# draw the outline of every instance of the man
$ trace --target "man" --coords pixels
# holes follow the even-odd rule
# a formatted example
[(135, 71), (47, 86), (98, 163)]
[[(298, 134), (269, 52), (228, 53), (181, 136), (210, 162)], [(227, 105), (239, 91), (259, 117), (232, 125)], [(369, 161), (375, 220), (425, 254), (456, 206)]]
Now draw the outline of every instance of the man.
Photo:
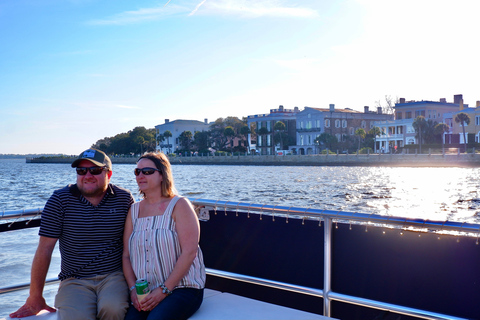
[[(57, 311), (59, 319), (104, 320), (123, 319), (128, 306), (128, 288), (122, 272), (122, 240), (125, 219), (130, 206), (134, 201), (131, 193), (110, 183), (112, 172), (111, 160), (101, 151), (94, 149), (87, 149), (72, 164), (78, 174), (76, 183), (55, 191), (46, 204), (42, 215), (39, 233), (40, 239), (32, 264), (30, 294), (24, 306), (9, 316), (13, 318), (18, 318), (34, 315), (44, 309), (52, 312)], [(61, 256), (61, 270), (59, 276), (61, 282), (55, 300), (55, 309), (47, 305), (43, 296), (43, 289), (53, 250), (58, 239)]]

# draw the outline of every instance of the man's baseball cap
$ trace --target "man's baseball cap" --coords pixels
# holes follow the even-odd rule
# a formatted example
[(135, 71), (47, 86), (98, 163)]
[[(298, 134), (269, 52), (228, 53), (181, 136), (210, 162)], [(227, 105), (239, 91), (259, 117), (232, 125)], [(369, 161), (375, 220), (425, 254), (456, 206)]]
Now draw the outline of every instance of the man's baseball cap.
[(107, 169), (111, 171), (112, 167), (112, 163), (109, 157), (103, 152), (94, 148), (83, 151), (78, 157), (71, 165), (73, 168), (78, 167), (79, 163), (83, 160), (87, 160), (98, 166), (102, 167), (106, 167)]

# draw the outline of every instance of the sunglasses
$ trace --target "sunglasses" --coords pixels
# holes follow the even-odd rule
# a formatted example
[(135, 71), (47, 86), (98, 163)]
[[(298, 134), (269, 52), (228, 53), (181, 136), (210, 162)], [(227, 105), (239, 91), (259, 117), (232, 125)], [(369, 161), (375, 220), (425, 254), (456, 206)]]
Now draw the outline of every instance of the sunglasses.
[(135, 168), (134, 171), (135, 176), (139, 176), (141, 172), (144, 175), (152, 175), (155, 171), (162, 172), (159, 169), (147, 167), (145, 168)]
[(87, 174), (87, 172), (91, 172), (89, 173), (93, 175), (98, 175), (102, 173), (102, 172), (107, 169), (104, 167), (78, 167), (77, 166), (76, 171), (77, 174), (82, 176)]

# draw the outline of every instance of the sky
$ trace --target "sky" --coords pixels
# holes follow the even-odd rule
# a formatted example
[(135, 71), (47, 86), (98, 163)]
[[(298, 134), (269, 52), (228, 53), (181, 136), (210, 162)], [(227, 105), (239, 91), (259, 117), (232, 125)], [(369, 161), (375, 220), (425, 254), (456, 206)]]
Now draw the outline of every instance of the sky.
[(138, 126), (152, 128), (169, 120), (183, 119), (212, 121), (230, 116), (243, 117), (256, 114), (265, 114), (281, 105), (288, 109), (309, 107), (326, 108), (332, 103), (337, 108), (349, 108), (360, 111), (369, 105), (371, 110), (385, 101), (385, 97), (438, 101), (441, 97), (452, 103), (454, 94), (463, 94), (464, 102), (472, 107), (480, 98), (479, 1), (468, 0), (173, 0), (1, 0), (0, 5), (0, 154), (56, 153), (78, 154), (100, 139), (128, 131)]

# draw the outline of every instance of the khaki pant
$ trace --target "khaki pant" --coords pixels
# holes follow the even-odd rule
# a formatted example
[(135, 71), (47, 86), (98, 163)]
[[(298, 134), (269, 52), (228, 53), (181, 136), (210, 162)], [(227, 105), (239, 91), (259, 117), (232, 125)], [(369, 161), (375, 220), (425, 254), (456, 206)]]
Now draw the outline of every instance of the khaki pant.
[(123, 320), (127, 309), (129, 300), (128, 289), (125, 279), (122, 272), (116, 272), (111, 274), (79, 279), (71, 278), (61, 281), (55, 300), (55, 304), (59, 320)]

